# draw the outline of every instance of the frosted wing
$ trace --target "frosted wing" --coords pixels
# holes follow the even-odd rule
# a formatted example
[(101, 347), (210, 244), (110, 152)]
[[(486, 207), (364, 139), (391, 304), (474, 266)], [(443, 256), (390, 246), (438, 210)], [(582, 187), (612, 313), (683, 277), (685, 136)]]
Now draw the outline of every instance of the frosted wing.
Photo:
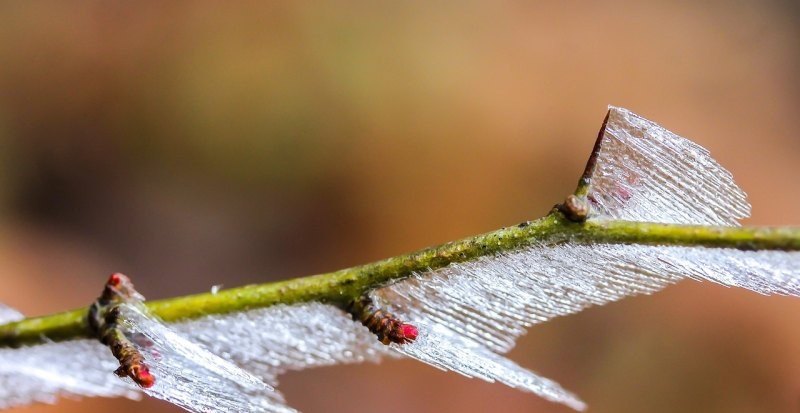
[(549, 400), (562, 403), (577, 409), (583, 409), (586, 404), (556, 383), (533, 373), (444, 325), (426, 324), (422, 319), (415, 321), (423, 333), (413, 344), (386, 346), (378, 342), (374, 335), (338, 308), (320, 303), (309, 303), (289, 306), (284, 305), (232, 315), (215, 316), (179, 324), (177, 329), (194, 341), (203, 344), (216, 354), (226, 355), (235, 363), (276, 385), (278, 376), (284, 372), (337, 364), (347, 364), (367, 361), (376, 362), (382, 357), (396, 357), (404, 355), (445, 370), (455, 371), (468, 377), (506, 384), (511, 387), (537, 394)]
[(530, 247), (519, 251), (452, 265), (442, 269), (416, 275), (412, 278), (375, 291), (373, 298), (411, 322), (422, 320), (429, 324), (452, 326), (462, 335), (496, 352), (503, 353), (513, 348), (516, 338), (524, 334), (527, 327), (560, 316), (578, 312), (591, 305), (602, 305), (631, 295), (651, 293), (686, 277), (712, 281), (725, 285), (746, 288), (763, 294), (800, 295), (800, 253), (773, 251), (758, 252), (696, 247), (668, 247), (608, 244), (594, 245), (561, 244)]
[(733, 181), (732, 175), (714, 160), (706, 149), (661, 127), (655, 123), (622, 108), (610, 107), (607, 119), (586, 172), (589, 185), (587, 196), (594, 213), (605, 218), (648, 222), (737, 226), (740, 219), (750, 216), (750, 206), (743, 191)]
[(17, 349), (0, 348), (0, 410), (36, 402), (53, 403), (60, 397), (119, 397), (138, 398), (140, 394), (135, 387), (116, 378), (112, 372), (118, 367), (118, 362), (102, 344), (93, 340), (78, 340), (62, 343), (51, 343)]
[(179, 324), (175, 328), (193, 341), (203, 345), (215, 354), (224, 355), (238, 365), (257, 375), (273, 385), (277, 385), (277, 376), (288, 371), (341, 364), (379, 361), (384, 356), (391, 356), (396, 354), (376, 340), (374, 335), (358, 324), (353, 322), (351, 317), (338, 308), (320, 303), (308, 303), (295, 305), (281, 305), (223, 316), (212, 316)]
[(282, 396), (260, 379), (229, 362), (217, 356), (145, 314), (137, 306), (123, 305), (121, 315), (122, 319), (121, 328), (145, 357), (145, 361), (156, 378), (155, 386), (144, 390), (147, 394), (165, 400), (194, 412), (296, 412), (285, 405)]
[[(121, 327), (144, 356), (146, 362), (156, 377), (156, 385), (144, 391), (152, 396), (169, 401), (190, 411), (251, 412), (295, 412), (284, 405), (282, 396), (255, 376), (216, 356), (141, 312), (137, 307), (125, 305), (122, 312)], [(0, 349), (0, 409), (24, 405), (36, 402), (55, 403), (59, 397), (118, 397), (139, 398), (142, 390), (128, 379), (122, 380), (113, 375), (119, 364), (106, 346), (95, 340), (76, 340), (31, 346), (18, 349)]]
[[(766, 251), (745, 251), (729, 249), (678, 247), (645, 247), (644, 246), (618, 246), (621, 255), (627, 255), (632, 263), (636, 263), (644, 273), (648, 272), (652, 273), (659, 272), (683, 275), (702, 281), (707, 280), (727, 286), (744, 288), (765, 295), (780, 295), (800, 297), (800, 252)], [(637, 249), (643, 250), (640, 256), (635, 259), (634, 254), (638, 253)]]
[[(120, 396), (136, 398), (140, 395), (132, 386), (114, 378), (112, 372), (118, 364), (105, 347), (93, 340), (79, 340), (63, 343), (52, 343), (18, 349), (0, 348), (0, 410), (36, 402), (53, 403), (61, 396), (111, 397)], [(22, 314), (0, 303), (0, 323), (16, 321), (23, 318)]]
[[(419, 274), (411, 278), (374, 291), (373, 297), (379, 305), (390, 309), (403, 319), (420, 327), (420, 336), (415, 343), (391, 347), (394, 351), (443, 369), (491, 382), (499, 382), (578, 409), (584, 406), (580, 399), (550, 380), (538, 376), (500, 355), (513, 347), (516, 339), (531, 325), (559, 316), (577, 312), (591, 305), (601, 305), (630, 295), (651, 293), (687, 277), (741, 287), (765, 294), (800, 295), (800, 254), (776, 251), (754, 252), (725, 249), (616, 245), (543, 244), (507, 254), (498, 255)], [(290, 371), (330, 365), (374, 361), (391, 354), (389, 348), (377, 342), (374, 336), (338, 308), (320, 303), (279, 306), (232, 315), (210, 317), (177, 325), (177, 330), (276, 386), (278, 375)]]
[(634, 294), (649, 294), (684, 278), (711, 281), (725, 285), (745, 288), (759, 293), (800, 296), (800, 253), (773, 251), (760, 252), (696, 247), (669, 247), (609, 244), (602, 245), (559, 244), (534, 246), (512, 253), (483, 258), (473, 262), (457, 264), (439, 270), (418, 274), (411, 278), (374, 291), (373, 299), (410, 322), (431, 328), (421, 330), (420, 340), (397, 350), (432, 365), (489, 381), (498, 381), (517, 388), (521, 388), (578, 409), (583, 406), (581, 401), (549, 380), (539, 378), (498, 355), (511, 349), (527, 327), (559, 316), (578, 312), (591, 305), (602, 305)]
[(500, 382), (513, 388), (533, 393), (551, 401), (561, 403), (578, 410), (585, 410), (586, 404), (573, 394), (563, 389), (559, 384), (535, 374), (459, 333), (443, 325), (427, 324), (423, 322), (417, 323), (424, 333), (415, 342), (405, 345), (391, 345), (396, 351), (444, 370), (451, 370), (472, 378), (477, 378), (490, 382)]

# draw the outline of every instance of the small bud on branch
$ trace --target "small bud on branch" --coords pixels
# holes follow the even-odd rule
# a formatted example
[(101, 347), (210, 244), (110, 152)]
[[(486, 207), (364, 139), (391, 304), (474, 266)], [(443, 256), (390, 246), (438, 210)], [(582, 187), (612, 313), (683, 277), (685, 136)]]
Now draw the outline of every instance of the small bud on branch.
[(150, 372), (149, 367), (145, 364), (143, 355), (137, 349), (131, 341), (119, 328), (120, 314), (119, 306), (123, 304), (140, 302), (143, 298), (135, 289), (129, 277), (120, 273), (114, 273), (109, 278), (100, 296), (90, 307), (87, 317), (87, 322), (101, 343), (108, 347), (116, 359), (120, 362), (120, 366), (114, 373), (121, 377), (129, 377), (142, 388), (151, 388), (155, 382), (155, 378)]
[(363, 296), (350, 302), (346, 309), (350, 313), (354, 320), (361, 322), (371, 332), (377, 336), (379, 341), (386, 345), (391, 343), (402, 344), (406, 344), (414, 341), (418, 335), (418, 330), (415, 326), (403, 322), (392, 314), (385, 310), (378, 308), (368, 296)]

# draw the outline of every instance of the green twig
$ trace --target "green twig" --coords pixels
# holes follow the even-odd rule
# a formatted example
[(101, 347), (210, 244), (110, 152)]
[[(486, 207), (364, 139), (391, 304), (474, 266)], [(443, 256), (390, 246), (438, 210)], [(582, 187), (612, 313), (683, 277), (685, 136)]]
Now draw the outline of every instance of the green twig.
[[(246, 286), (213, 293), (207, 293), (154, 301), (145, 303), (151, 312), (167, 322), (195, 319), (206, 315), (232, 313), (275, 305), (317, 301), (343, 305), (375, 287), (407, 277), (414, 273), (441, 268), (452, 263), (472, 260), (478, 257), (511, 251), (531, 244), (565, 242), (698, 246), (716, 248), (731, 248), (747, 250), (769, 250), (800, 251), (800, 228), (744, 228), (672, 225), (618, 221), (590, 221), (578, 223), (566, 219), (561, 212), (555, 211), (547, 217), (473, 237), (368, 264), (324, 274), (271, 283)], [(0, 326), (0, 347), (13, 347), (52, 340), (57, 341), (92, 336), (87, 320), (87, 307), (59, 314), (30, 318)]]

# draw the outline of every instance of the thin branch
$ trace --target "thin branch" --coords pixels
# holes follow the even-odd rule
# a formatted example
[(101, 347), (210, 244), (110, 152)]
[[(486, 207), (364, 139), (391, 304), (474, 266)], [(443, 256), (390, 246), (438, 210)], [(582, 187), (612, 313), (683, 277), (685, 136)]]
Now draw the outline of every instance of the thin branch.
[[(425, 249), (376, 262), (324, 274), (225, 290), (215, 293), (206, 293), (154, 301), (146, 303), (151, 312), (168, 322), (200, 318), (207, 315), (237, 312), (280, 304), (290, 304), (314, 301), (330, 303), (342, 306), (378, 286), (408, 277), (414, 273), (442, 268), (452, 263), (469, 261), (479, 257), (512, 251), (525, 246), (540, 243), (566, 242), (690, 246), (752, 250), (800, 251), (800, 228), (753, 228), (675, 225), (619, 221), (591, 221), (576, 223), (569, 220), (556, 210), (545, 218)], [(58, 341), (92, 336), (87, 320), (88, 307), (53, 315), (30, 318), (0, 326), (0, 347), (14, 347), (48, 341)]]

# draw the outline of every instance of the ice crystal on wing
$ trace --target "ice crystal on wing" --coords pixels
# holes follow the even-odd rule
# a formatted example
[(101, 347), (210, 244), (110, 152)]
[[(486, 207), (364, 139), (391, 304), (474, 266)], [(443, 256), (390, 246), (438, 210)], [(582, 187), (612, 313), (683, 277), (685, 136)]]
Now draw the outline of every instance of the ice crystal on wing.
[(0, 409), (24, 405), (36, 402), (55, 403), (59, 397), (120, 397), (138, 398), (140, 394), (133, 385), (117, 379), (112, 372), (120, 365), (106, 347), (94, 340), (77, 340), (60, 343), (50, 343), (16, 349), (0, 348)]
[[(105, 347), (93, 340), (76, 340), (63, 343), (51, 343), (18, 349), (0, 348), (0, 409), (4, 409), (36, 402), (53, 403), (61, 396), (111, 397), (120, 396), (138, 399), (139, 393), (130, 385), (115, 379), (112, 372), (118, 364)], [(22, 314), (0, 303), (0, 324), (19, 320), (23, 318)]]
[(467, 263), (454, 264), (442, 269), (419, 274), (375, 291), (372, 298), (391, 309), (401, 318), (422, 326), (420, 340), (414, 344), (395, 347), (401, 352), (432, 365), (489, 381), (497, 381), (538, 394), (548, 399), (579, 409), (583, 406), (581, 401), (549, 380), (540, 378), (498, 355), (512, 349), (516, 339), (530, 326), (558, 316), (578, 312), (591, 305), (600, 305), (632, 295), (652, 293), (683, 278), (713, 281), (724, 285), (740, 287), (761, 293), (800, 296), (800, 252), (765, 251), (761, 252), (697, 247), (674, 247), (608, 244), (586, 245), (568, 244), (540, 245)]
[[(746, 251), (730, 249), (689, 247), (645, 247), (628, 245), (627, 249), (636, 248), (643, 249), (640, 257), (635, 261), (643, 271), (669, 273), (686, 276), (698, 280), (708, 280), (727, 286), (744, 288), (765, 295), (780, 295), (800, 297), (800, 252), (766, 251)], [(626, 253), (632, 258), (635, 251)]]
[(423, 332), (414, 343), (403, 345), (392, 344), (396, 351), (426, 363), (445, 370), (451, 370), (472, 378), (477, 378), (490, 382), (500, 382), (513, 388), (534, 393), (548, 400), (565, 404), (577, 410), (584, 410), (587, 405), (576, 396), (565, 390), (555, 382), (539, 376), (457, 332), (443, 325), (416, 322)]
[(749, 289), (759, 293), (800, 296), (800, 253), (773, 251), (743, 251), (731, 249), (603, 244), (592, 245), (560, 244), (534, 246), (514, 252), (479, 259), (473, 262), (454, 264), (442, 269), (416, 275), (412, 278), (375, 291), (372, 297), (392, 309), (397, 315), (412, 322), (423, 320), (428, 324), (450, 326), (466, 337), (495, 352), (506, 352), (513, 347), (516, 339), (530, 326), (558, 316), (576, 313), (589, 306), (606, 304), (631, 295), (651, 293), (686, 277)]
[(287, 371), (339, 364), (347, 364), (378, 360), (382, 357), (403, 355), (417, 359), (442, 369), (455, 371), (464, 375), (492, 382), (500, 382), (515, 388), (535, 393), (550, 400), (563, 403), (580, 410), (586, 406), (575, 396), (564, 390), (556, 383), (536, 375), (470, 339), (441, 325), (418, 325), (424, 332), (415, 343), (388, 347), (378, 342), (374, 335), (338, 308), (320, 303), (309, 303), (294, 305), (283, 305), (231, 315), (213, 316), (183, 323), (176, 328), (192, 340), (203, 344), (216, 354), (222, 355), (273, 384), (277, 384), (277, 376)]
[(686, 224), (725, 225), (730, 226), (739, 225), (738, 220), (749, 216), (750, 208), (744, 193), (734, 182), (731, 174), (716, 162), (704, 148), (667, 130), (653, 122), (622, 108), (610, 107), (607, 120), (598, 142), (599, 152), (595, 154), (594, 170), (590, 172), (588, 198), (592, 204), (593, 212), (608, 218), (635, 221)]
[[(144, 355), (147, 364), (156, 378), (156, 385), (144, 391), (152, 396), (169, 401), (190, 411), (203, 412), (295, 412), (283, 404), (282, 396), (258, 378), (186, 339), (146, 314), (137, 306), (123, 305), (120, 322), (124, 332)], [(140, 397), (140, 389), (128, 379), (120, 380), (112, 373), (120, 366), (107, 347), (95, 340), (77, 340), (58, 343), (49, 343), (16, 349), (0, 349), (0, 409), (38, 402), (53, 403), (60, 397)]]
[(278, 375), (288, 371), (340, 364), (358, 363), (367, 361), (376, 362), (383, 356), (394, 354), (387, 347), (379, 343), (369, 331), (352, 321), (351, 317), (338, 308), (320, 303), (308, 303), (295, 305), (281, 305), (223, 316), (211, 316), (179, 324), (175, 328), (193, 341), (203, 345), (215, 354), (221, 355), (276, 386)]
[(121, 313), (121, 325), (125, 333), (145, 357), (145, 361), (156, 378), (155, 386), (144, 390), (147, 394), (165, 400), (194, 412), (295, 412), (295, 410), (285, 406), (281, 395), (254, 375), (217, 356), (145, 314), (138, 306), (123, 305)]

